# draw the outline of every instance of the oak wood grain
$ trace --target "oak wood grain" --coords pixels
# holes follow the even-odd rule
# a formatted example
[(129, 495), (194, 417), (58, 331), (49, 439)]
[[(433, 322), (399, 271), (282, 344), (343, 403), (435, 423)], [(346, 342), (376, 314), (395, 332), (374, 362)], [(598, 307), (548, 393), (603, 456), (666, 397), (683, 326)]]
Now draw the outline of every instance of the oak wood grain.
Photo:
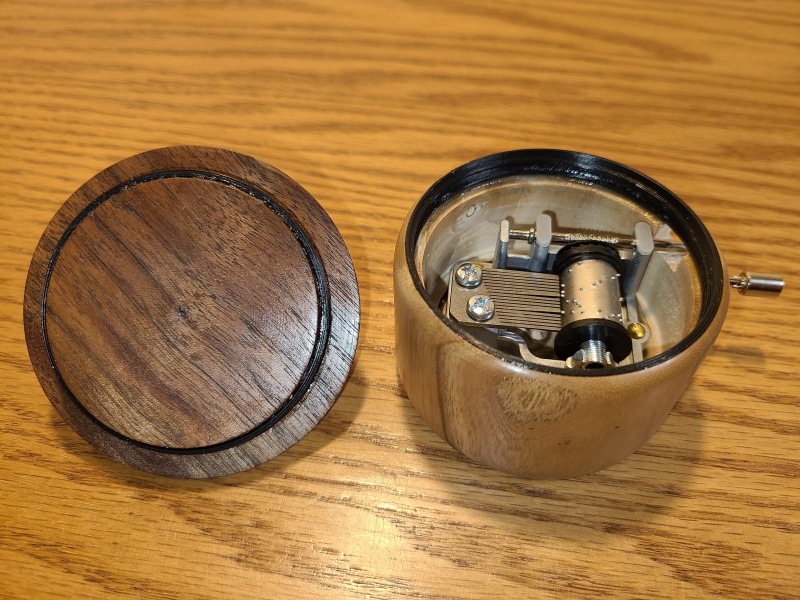
[[(0, 4), (0, 431), (0, 597), (304, 598), (315, 597), (797, 597), (800, 593), (800, 415), (797, 355), (800, 198), (800, 5), (792, 2), (722, 2), (490, 3), (477, 1), (327, 2), (60, 2), (35, 0)], [(788, 283), (782, 297), (769, 304), (733, 294), (721, 336), (676, 406), (651, 441), (625, 461), (592, 475), (560, 482), (532, 481), (491, 471), (463, 458), (426, 426), (405, 396), (395, 370), (391, 255), (405, 214), (433, 182), (456, 166), (492, 152), (534, 147), (573, 149), (603, 156), (644, 172), (680, 195), (706, 223), (733, 273), (744, 267), (782, 272)], [(39, 237), (65, 199), (98, 171), (136, 152), (185, 143), (230, 148), (276, 166), (304, 186), (330, 214), (352, 255), (362, 295), (362, 327), (354, 369), (341, 396), (315, 430), (282, 455), (249, 472), (209, 481), (179, 481), (148, 475), (102, 456), (68, 427), (48, 402), (28, 361), (22, 323), (24, 279)]]

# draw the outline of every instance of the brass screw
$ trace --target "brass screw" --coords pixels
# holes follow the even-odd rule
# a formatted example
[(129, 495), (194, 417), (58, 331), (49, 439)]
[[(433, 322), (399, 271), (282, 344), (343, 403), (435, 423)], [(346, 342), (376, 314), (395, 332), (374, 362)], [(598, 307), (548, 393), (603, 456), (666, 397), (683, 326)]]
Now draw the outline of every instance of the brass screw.
[(635, 322), (629, 324), (627, 329), (632, 339), (642, 339), (646, 334), (646, 329), (641, 323)]

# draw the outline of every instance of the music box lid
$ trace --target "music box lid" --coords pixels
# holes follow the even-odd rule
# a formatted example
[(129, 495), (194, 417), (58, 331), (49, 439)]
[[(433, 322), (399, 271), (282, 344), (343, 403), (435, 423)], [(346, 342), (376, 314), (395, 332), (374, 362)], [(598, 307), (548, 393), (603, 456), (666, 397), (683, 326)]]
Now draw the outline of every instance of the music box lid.
[(322, 419), (341, 391), (355, 355), (359, 321), (359, 295), (352, 262), (341, 236), (325, 211), (298, 183), (271, 166), (235, 152), (207, 147), (174, 147), (150, 151), (119, 162), (88, 181), (67, 200), (46, 228), (32, 259), (25, 291), (24, 318), (27, 342), (33, 366), (47, 396), (64, 419), (86, 440), (117, 460), (149, 472), (178, 477), (212, 477), (242, 471), (270, 459), (299, 441)]

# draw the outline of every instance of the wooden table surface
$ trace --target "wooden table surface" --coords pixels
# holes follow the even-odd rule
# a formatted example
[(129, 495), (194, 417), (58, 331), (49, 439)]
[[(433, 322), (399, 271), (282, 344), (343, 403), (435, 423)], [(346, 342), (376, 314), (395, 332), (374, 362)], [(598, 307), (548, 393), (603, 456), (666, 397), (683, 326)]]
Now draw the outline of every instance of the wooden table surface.
[[(327, 597), (800, 597), (800, 412), (798, 374), (800, 183), (800, 3), (767, 1), (497, 3), (445, 0), (389, 2), (61, 2), (29, 0), (0, 4), (0, 515), (0, 597), (294, 598)], [(605, 156), (644, 172), (679, 194), (704, 219), (734, 274), (742, 267), (782, 272), (788, 287), (777, 301), (733, 296), (724, 331), (665, 424), (645, 447), (612, 468), (569, 481), (526, 480), (485, 469), (460, 456), (428, 428), (410, 404), (396, 375), (391, 272), (395, 239), (403, 218), (426, 189), (450, 169), (488, 153), (524, 147), (573, 149)], [(103, 457), (63, 423), (45, 397), (29, 364), (22, 326), (23, 289), (30, 257), (49, 219), (72, 192), (101, 169), (134, 153), (178, 143), (227, 147), (273, 164), (304, 185), (333, 217), (352, 254), (361, 288), (362, 326), (355, 366), (340, 398), (318, 427), (293, 448), (258, 469), (216, 480), (188, 481), (151, 476)]]

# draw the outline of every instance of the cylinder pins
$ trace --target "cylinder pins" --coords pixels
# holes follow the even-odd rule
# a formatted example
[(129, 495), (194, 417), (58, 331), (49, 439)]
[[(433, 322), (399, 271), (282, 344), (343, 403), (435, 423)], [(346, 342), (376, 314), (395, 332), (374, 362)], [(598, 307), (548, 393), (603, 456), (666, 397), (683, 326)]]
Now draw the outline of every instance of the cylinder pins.
[(632, 349), (631, 339), (622, 323), (622, 290), (621, 285), (622, 261), (617, 251), (611, 245), (595, 242), (580, 242), (565, 246), (559, 251), (553, 266), (553, 271), (559, 275), (562, 285), (563, 326), (555, 338), (555, 353), (563, 360), (571, 359), (583, 368), (600, 368), (611, 366), (627, 357)]

